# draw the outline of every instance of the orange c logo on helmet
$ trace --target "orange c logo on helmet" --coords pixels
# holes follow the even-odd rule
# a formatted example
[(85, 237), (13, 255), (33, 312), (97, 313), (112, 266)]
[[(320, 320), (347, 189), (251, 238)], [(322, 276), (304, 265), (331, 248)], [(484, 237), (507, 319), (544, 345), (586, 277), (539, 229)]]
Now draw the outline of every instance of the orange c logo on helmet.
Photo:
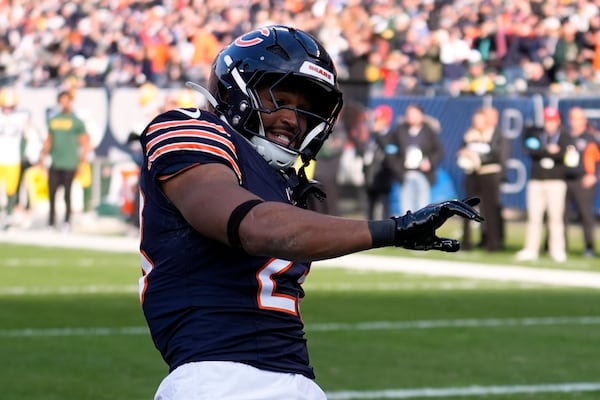
[[(261, 43), (264, 39), (262, 36), (267, 37), (270, 35), (270, 30), (263, 28), (246, 34), (241, 37), (237, 38), (234, 42), (236, 46), (241, 47), (250, 47)], [(261, 35), (261, 36), (251, 37), (258, 33)]]

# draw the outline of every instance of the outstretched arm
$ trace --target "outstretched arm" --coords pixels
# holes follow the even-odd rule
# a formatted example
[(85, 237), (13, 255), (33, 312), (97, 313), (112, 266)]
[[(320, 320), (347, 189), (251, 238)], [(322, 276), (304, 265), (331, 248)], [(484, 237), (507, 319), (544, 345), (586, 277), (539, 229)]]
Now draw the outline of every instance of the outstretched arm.
[[(258, 203), (247, 212), (239, 222), (238, 232), (240, 245), (247, 253), (298, 261), (312, 261), (331, 258), (381, 246), (395, 246), (422, 250), (435, 249), (455, 252), (458, 248), (457, 242), (435, 236), (435, 231), (451, 216), (456, 215), (480, 221), (482, 217), (470, 206), (475, 204), (473, 200), (463, 202), (454, 200), (426, 207), (411, 214), (387, 220), (374, 221), (330, 216), (303, 209), (284, 203), (266, 201)], [(251, 200), (260, 200), (257, 196), (241, 187), (232, 171), (221, 164), (206, 164), (193, 167), (163, 182), (165, 193), (191, 225), (203, 235), (231, 245), (228, 225), (233, 212), (241, 204)]]

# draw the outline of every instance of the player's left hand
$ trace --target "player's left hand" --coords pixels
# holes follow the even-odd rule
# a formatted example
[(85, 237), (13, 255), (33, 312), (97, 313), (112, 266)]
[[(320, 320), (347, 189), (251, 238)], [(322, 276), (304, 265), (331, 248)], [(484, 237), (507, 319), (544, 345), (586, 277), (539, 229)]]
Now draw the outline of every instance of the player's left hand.
[(409, 212), (403, 216), (391, 217), (396, 222), (395, 243), (396, 246), (414, 250), (438, 250), (448, 252), (455, 252), (459, 250), (460, 246), (459, 241), (448, 238), (441, 238), (437, 236), (435, 231), (444, 224), (446, 220), (455, 215), (479, 222), (483, 221), (482, 217), (473, 207), (480, 203), (479, 197), (471, 197), (461, 201), (459, 200), (450, 200), (432, 204), (422, 208), (414, 212)]

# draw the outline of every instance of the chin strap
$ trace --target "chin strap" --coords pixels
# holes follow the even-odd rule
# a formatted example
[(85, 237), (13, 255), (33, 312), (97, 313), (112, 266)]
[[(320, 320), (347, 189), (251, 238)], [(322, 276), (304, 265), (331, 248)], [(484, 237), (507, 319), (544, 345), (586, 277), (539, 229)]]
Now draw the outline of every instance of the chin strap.
[(322, 188), (322, 186), (318, 181), (307, 178), (305, 168), (308, 164), (306, 161), (299, 169), (297, 174), (295, 174), (297, 180), (296, 184), (292, 186), (292, 200), (294, 201), (295, 205), (301, 208), (308, 209), (308, 201), (311, 195), (320, 201), (322, 201), (326, 198), (326, 194)]

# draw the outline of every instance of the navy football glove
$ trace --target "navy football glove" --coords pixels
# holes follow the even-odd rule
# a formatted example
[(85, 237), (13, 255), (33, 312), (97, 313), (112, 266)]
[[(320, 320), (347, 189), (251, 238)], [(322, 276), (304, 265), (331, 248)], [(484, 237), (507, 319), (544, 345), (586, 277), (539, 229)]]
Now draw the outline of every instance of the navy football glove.
[(480, 203), (480, 199), (476, 197), (473, 197), (462, 200), (451, 200), (429, 205), (414, 212), (409, 211), (406, 215), (400, 216), (392, 217), (396, 224), (394, 241), (396, 246), (414, 250), (438, 250), (448, 252), (457, 252), (461, 246), (457, 240), (438, 237), (435, 232), (446, 220), (455, 215), (479, 222), (484, 221), (481, 216), (473, 207)]

